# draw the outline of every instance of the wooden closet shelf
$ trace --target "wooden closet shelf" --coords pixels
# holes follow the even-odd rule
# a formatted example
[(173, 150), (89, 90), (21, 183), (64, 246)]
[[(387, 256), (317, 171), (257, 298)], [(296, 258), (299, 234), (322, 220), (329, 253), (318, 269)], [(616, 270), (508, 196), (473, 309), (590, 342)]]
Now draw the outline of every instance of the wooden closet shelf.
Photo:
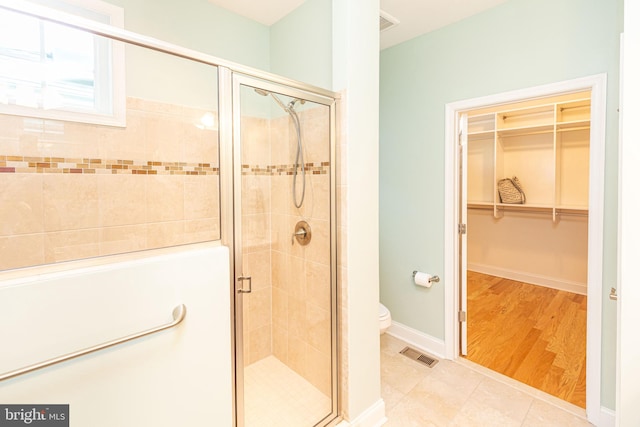
[[(554, 207), (547, 205), (525, 204), (508, 204), (496, 203), (495, 206), (500, 212), (523, 212), (530, 213), (553, 214)], [(555, 207), (555, 215), (585, 216), (588, 216), (588, 208), (576, 207)], [(467, 202), (467, 209), (478, 210), (487, 210), (492, 211), (494, 208), (494, 204), (490, 202)]]

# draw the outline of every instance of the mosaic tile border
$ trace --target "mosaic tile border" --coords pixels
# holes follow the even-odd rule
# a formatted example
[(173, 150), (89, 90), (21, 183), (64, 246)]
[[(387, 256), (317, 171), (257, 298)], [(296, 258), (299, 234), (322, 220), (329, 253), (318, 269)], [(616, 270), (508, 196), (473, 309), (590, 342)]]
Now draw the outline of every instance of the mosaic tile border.
[(140, 161), (116, 159), (76, 158), (46, 157), (35, 157), (0, 155), (0, 173), (52, 173), (75, 174), (125, 174), (148, 175), (219, 175), (219, 168), (209, 163), (194, 163), (180, 162)]
[[(52, 173), (75, 174), (123, 174), (146, 175), (219, 175), (219, 168), (209, 163), (196, 163), (180, 162), (140, 161), (117, 159), (76, 158), (15, 156), (7, 155), (0, 155), (0, 173)], [(242, 175), (260, 175), (269, 176), (294, 175), (294, 165), (273, 165), (263, 166), (242, 164)], [(330, 162), (305, 163), (306, 171), (314, 175), (321, 175), (328, 174), (330, 170)]]
[[(242, 164), (242, 175), (262, 175), (267, 176), (290, 175), (294, 174), (295, 165), (270, 165), (268, 166), (252, 165)], [(323, 162), (319, 163), (305, 163), (305, 170), (315, 175), (324, 174), (328, 174), (330, 169), (330, 162)]]

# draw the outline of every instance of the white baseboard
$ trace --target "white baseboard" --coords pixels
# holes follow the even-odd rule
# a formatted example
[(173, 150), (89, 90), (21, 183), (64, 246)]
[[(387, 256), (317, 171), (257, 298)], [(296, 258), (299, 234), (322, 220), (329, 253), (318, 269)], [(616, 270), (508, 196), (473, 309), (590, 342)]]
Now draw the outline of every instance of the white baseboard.
[(509, 279), (532, 284), (574, 293), (583, 295), (587, 295), (587, 285), (584, 283), (561, 280), (545, 276), (537, 275), (531, 273), (511, 270), (483, 264), (468, 263), (467, 269), (471, 271)]
[(350, 421), (343, 421), (335, 427), (382, 427), (388, 420), (385, 414), (385, 402), (380, 398), (378, 401), (364, 411), (354, 419)]
[(600, 408), (599, 420), (596, 421), (595, 424), (598, 427), (615, 427), (616, 423), (616, 415), (615, 411), (605, 407)]
[(392, 321), (390, 328), (385, 332), (390, 335), (400, 339), (415, 347), (416, 349), (421, 350), (430, 354), (441, 358), (445, 358), (445, 345), (444, 340), (439, 339), (395, 321)]

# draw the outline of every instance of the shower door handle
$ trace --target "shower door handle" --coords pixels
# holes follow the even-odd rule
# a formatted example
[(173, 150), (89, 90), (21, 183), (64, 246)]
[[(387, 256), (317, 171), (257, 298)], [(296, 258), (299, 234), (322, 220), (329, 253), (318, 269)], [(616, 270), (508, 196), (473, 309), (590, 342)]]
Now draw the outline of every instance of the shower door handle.
[(248, 281), (249, 283), (248, 289), (244, 289), (244, 286), (242, 286), (236, 291), (239, 293), (251, 293), (252, 291), (252, 287), (251, 276), (241, 276), (236, 280), (242, 284), (243, 281)]

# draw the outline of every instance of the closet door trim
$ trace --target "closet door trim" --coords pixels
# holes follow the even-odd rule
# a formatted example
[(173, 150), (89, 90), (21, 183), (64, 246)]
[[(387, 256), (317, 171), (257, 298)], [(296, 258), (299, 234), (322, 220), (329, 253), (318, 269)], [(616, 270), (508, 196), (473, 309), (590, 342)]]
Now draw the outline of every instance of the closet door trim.
[(573, 92), (591, 91), (590, 167), (589, 172), (589, 230), (588, 247), (589, 270), (588, 274), (587, 343), (587, 396), (586, 401), (587, 419), (596, 421), (600, 418), (602, 356), (601, 351), (603, 268), (604, 190), (606, 99), (607, 75), (603, 73), (582, 78), (451, 103), (445, 106), (445, 193), (453, 196), (446, 198), (444, 207), (445, 231), (445, 289), (445, 356), (450, 359), (456, 359), (460, 353), (457, 315), (459, 308), (460, 286), (458, 234), (457, 225), (459, 221), (460, 201), (458, 194), (460, 186), (456, 128), (459, 114), (468, 111), (502, 103), (506, 104), (527, 98), (544, 97)]

